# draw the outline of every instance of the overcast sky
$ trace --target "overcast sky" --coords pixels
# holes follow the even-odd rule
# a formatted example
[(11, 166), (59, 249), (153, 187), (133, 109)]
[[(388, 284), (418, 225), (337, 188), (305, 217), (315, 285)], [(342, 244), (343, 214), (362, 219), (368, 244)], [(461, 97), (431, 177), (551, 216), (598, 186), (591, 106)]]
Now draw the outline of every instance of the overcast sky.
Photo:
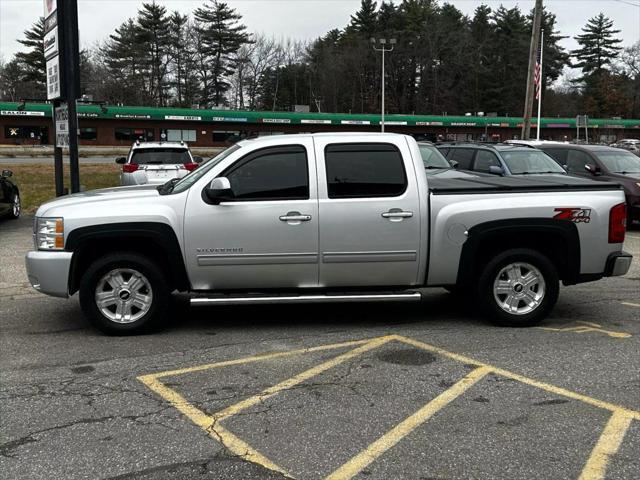
[[(359, 8), (360, 0), (226, 0), (243, 15), (245, 23), (250, 31), (277, 37), (290, 37), (294, 39), (313, 39), (333, 28), (343, 28), (349, 21), (350, 16)], [(575, 36), (588, 19), (602, 12), (614, 20), (615, 28), (622, 30), (621, 36), (625, 46), (633, 44), (640, 38), (640, 0), (545, 0), (546, 8), (557, 15), (559, 29), (564, 35)], [(104, 39), (125, 20), (135, 14), (143, 0), (78, 0), (81, 42), (84, 47)], [(0, 0), (0, 53), (6, 62), (20, 47), (16, 40), (22, 38), (22, 34), (43, 12), (43, 0)], [(518, 4), (522, 10), (529, 11), (534, 6), (534, 0), (499, 0), (493, 1), (449, 0), (458, 8), (470, 16), (479, 4), (484, 3), (496, 9), (501, 3), (509, 8)], [(169, 9), (189, 13), (205, 1), (178, 0), (156, 1)], [(564, 41), (563, 45), (569, 49), (575, 48), (576, 42), (571, 38)]]

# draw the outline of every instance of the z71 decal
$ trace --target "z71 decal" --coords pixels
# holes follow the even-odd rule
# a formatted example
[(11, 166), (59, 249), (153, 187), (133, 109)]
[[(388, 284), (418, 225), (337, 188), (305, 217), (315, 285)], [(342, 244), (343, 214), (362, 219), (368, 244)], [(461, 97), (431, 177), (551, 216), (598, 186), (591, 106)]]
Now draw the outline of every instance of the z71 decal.
[(575, 223), (589, 223), (591, 219), (591, 209), (577, 208), (571, 208), (563, 207), (561, 208), (557, 208), (553, 211), (556, 213), (553, 218), (559, 220), (568, 220)]

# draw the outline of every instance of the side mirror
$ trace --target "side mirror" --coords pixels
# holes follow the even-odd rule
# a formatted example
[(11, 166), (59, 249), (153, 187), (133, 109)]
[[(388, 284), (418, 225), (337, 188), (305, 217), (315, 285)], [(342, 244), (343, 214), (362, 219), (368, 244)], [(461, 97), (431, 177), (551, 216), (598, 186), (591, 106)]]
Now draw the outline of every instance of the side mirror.
[(223, 201), (233, 199), (233, 193), (230, 182), (227, 177), (219, 177), (212, 180), (211, 184), (205, 188), (204, 193), (209, 201), (213, 204), (216, 205)]
[(122, 164), (121, 165), (126, 163), (127, 159), (126, 157), (119, 157), (114, 161), (118, 164)]
[(504, 175), (504, 171), (502, 167), (493, 165), (489, 167), (489, 173), (496, 175), (500, 175), (500, 176)]
[(449, 160), (449, 162), (454, 169), (458, 169), (460, 163), (454, 160)]
[(593, 175), (600, 175), (601, 173), (600, 167), (596, 166), (598, 165), (590, 164), (586, 164), (584, 169)]
[(193, 159), (194, 162), (198, 164), (200, 164), (204, 161), (202, 156), (194, 156)]
[(13, 173), (11, 170), (3, 170), (1, 175), (3, 179), (4, 178), (7, 178), (12, 177)]

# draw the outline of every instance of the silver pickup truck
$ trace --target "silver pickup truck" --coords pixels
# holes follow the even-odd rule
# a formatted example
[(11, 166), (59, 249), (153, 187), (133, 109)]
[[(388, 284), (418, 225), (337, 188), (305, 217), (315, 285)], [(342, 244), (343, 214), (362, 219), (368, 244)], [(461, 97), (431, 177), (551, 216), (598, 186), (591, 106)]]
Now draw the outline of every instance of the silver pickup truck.
[(280, 136), (243, 141), (231, 147), (184, 178), (161, 185), (114, 188), (71, 195), (40, 206), (34, 224), (34, 251), (27, 253), (26, 266), (30, 282), (38, 291), (63, 298), (78, 292), (84, 314), (98, 329), (111, 334), (133, 333), (157, 324), (166, 316), (172, 291), (188, 292), (192, 305), (384, 301), (420, 301), (422, 287), (442, 287), (475, 300), (487, 317), (499, 325), (530, 326), (542, 321), (557, 301), (560, 281), (569, 285), (627, 273), (632, 257), (622, 251), (626, 217), (623, 191), (616, 185), (563, 176), (428, 178), (417, 142), (405, 135), (348, 133)]

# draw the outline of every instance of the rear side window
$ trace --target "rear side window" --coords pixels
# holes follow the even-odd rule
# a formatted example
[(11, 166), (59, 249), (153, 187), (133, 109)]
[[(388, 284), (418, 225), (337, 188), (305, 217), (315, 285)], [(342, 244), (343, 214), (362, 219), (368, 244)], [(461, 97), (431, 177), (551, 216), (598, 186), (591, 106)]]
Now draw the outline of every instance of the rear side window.
[(306, 150), (303, 146), (289, 146), (283, 147), (266, 148), (252, 153), (240, 160), (222, 175), (229, 179), (235, 199), (245, 201), (288, 200), (309, 199), (309, 191), (308, 168)]
[(187, 149), (147, 148), (149, 149), (141, 149), (133, 151), (130, 163), (135, 164), (182, 164), (189, 163), (192, 161)]
[(342, 198), (384, 197), (398, 196), (404, 193), (407, 187), (407, 181), (402, 156), (398, 148), (390, 144), (372, 143), (374, 144), (338, 144), (328, 145), (325, 150), (325, 159), (329, 198), (335, 199)]
[(490, 172), (490, 167), (493, 166), (499, 167), (501, 166), (500, 162), (495, 154), (491, 152), (483, 150), (479, 150), (477, 153), (474, 165), (474, 170), (482, 172)]
[(457, 168), (465, 170), (470, 170), (475, 151), (473, 149), (459, 148), (453, 148), (448, 156), (448, 159), (458, 162), (458, 166)]

